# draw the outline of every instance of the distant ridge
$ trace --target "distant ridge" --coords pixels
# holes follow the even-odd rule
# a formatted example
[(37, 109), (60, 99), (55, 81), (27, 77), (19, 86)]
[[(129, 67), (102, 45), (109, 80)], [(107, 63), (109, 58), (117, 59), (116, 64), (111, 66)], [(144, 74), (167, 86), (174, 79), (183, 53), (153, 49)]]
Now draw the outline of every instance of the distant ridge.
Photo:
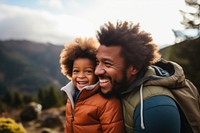
[(0, 41), (0, 93), (2, 93), (7, 89), (13, 89), (16, 91), (30, 92), (32, 93), (36, 92), (39, 88), (47, 86), (52, 85), (59, 87), (63, 85), (67, 82), (65, 77), (61, 74), (60, 70), (59, 61), (59, 55), (63, 46), (54, 45), (49, 43), (43, 44), (45, 43), (40, 43), (24, 40), (9, 40), (5, 41)]

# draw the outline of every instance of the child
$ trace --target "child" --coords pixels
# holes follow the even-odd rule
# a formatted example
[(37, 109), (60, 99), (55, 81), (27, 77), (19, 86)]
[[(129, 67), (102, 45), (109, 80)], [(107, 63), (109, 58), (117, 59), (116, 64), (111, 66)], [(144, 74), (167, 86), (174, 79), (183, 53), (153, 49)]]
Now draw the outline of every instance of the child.
[(96, 63), (96, 54), (98, 42), (91, 38), (84, 40), (78, 37), (75, 41), (66, 45), (65, 46), (60, 55), (61, 72), (67, 77), (72, 80), (67, 85), (61, 88), (61, 90), (65, 91), (68, 97), (68, 100), (66, 106), (66, 122), (65, 133), (84, 133), (82, 132), (89, 133), (124, 133), (124, 126), (123, 121), (122, 110), (120, 100), (115, 97), (114, 96), (108, 99), (104, 98), (99, 92), (100, 90), (97, 77), (94, 74)]

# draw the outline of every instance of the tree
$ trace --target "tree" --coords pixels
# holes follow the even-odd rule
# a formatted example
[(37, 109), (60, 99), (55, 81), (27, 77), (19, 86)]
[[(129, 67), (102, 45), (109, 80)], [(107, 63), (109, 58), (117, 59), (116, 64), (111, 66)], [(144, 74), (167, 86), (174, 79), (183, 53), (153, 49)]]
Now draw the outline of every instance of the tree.
[(19, 92), (16, 92), (14, 93), (13, 106), (18, 107), (22, 105), (23, 103), (22, 93), (21, 95)]
[(42, 105), (43, 109), (45, 109), (53, 107), (58, 107), (64, 105), (64, 102), (66, 98), (63, 96), (61, 91), (52, 86), (51, 86), (47, 88), (43, 88), (39, 89), (38, 94), (38, 99), (39, 101)]
[(175, 43), (177, 43), (181, 42), (185, 40), (192, 40), (198, 38), (200, 35), (200, 0), (185, 0), (186, 8), (184, 10), (180, 10), (180, 12), (183, 18), (181, 22), (181, 24), (186, 28), (183, 30), (172, 30), (175, 36)]
[(23, 97), (23, 101), (26, 105), (27, 104), (31, 102), (35, 100), (34, 99), (30, 94), (27, 94), (23, 95), (22, 99)]
[[(199, 31), (200, 27), (200, 1), (198, 0), (185, 0), (186, 6), (188, 6), (189, 11), (188, 9), (188, 11), (180, 10), (181, 13), (183, 17), (183, 19), (181, 23), (182, 24), (184, 25), (186, 29), (198, 29)], [(199, 32), (198, 34), (200, 34)]]
[(57, 92), (59, 91), (55, 90), (57, 89), (51, 86), (49, 89), (49, 92), (47, 96), (48, 99), (51, 104), (51, 106), (60, 106), (62, 101), (62, 98), (60, 97), (60, 93)]
[(9, 90), (7, 90), (4, 95), (2, 99), (4, 103), (9, 104), (7, 105), (11, 105), (13, 103), (14, 99), (13, 95), (12, 94)]

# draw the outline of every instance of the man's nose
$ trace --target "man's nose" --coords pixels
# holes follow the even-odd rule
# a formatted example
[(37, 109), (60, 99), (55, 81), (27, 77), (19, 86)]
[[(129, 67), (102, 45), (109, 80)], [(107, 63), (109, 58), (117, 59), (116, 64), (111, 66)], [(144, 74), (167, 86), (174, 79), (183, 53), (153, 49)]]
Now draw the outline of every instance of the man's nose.
[(96, 76), (101, 75), (105, 72), (105, 71), (101, 65), (100, 64), (96, 66), (95, 71), (95, 75), (98, 75)]

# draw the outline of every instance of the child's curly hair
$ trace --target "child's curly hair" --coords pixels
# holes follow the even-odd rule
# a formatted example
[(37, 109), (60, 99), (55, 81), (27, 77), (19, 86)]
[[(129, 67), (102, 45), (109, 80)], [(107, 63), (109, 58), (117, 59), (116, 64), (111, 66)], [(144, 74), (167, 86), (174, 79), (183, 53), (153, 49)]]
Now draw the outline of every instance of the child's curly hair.
[(72, 75), (72, 72), (74, 60), (78, 59), (79, 58), (87, 58), (95, 62), (96, 62), (96, 55), (97, 49), (99, 45), (98, 41), (92, 38), (87, 38), (83, 39), (81, 38), (77, 38), (72, 42), (70, 43), (65, 45), (63, 50), (61, 51), (60, 58), (60, 65), (62, 74), (71, 79)]

